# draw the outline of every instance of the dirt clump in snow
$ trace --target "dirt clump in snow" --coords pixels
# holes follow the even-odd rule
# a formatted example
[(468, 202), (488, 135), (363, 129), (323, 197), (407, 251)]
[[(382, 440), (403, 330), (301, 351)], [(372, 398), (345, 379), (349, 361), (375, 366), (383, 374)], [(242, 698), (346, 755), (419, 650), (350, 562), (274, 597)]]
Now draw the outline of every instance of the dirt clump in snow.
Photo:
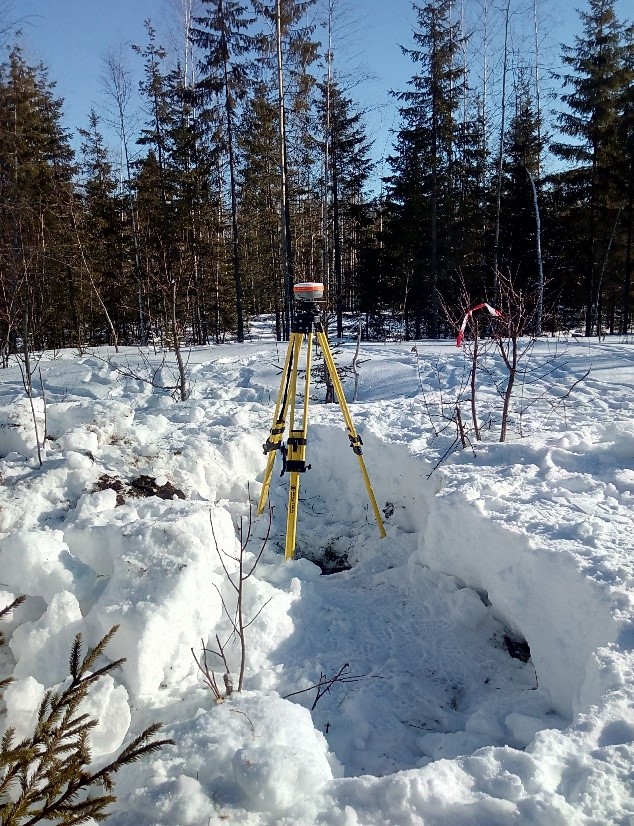
[(155, 478), (147, 475), (142, 475), (134, 479), (126, 485), (121, 479), (103, 473), (94, 485), (94, 491), (102, 491), (108, 489), (114, 490), (117, 494), (116, 505), (123, 505), (126, 500), (124, 494), (136, 498), (156, 496), (165, 500), (172, 500), (176, 498), (184, 500), (186, 497), (184, 492), (168, 481), (159, 484)]

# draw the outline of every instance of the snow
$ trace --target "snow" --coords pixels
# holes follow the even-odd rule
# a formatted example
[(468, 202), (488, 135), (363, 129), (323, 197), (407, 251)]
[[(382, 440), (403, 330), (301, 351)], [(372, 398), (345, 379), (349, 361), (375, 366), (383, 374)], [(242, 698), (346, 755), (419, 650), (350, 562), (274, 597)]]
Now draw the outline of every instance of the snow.
[[(11, 670), (16, 681), (5, 690), (0, 725), (28, 732), (45, 690), (65, 684), (71, 643), (78, 632), (91, 647), (115, 624), (121, 626), (106, 650), (110, 659), (127, 658), (122, 667), (95, 684), (84, 709), (101, 721), (93, 733), (93, 759), (103, 761), (155, 720), (176, 743), (120, 772), (110, 822), (114, 826), (206, 826), (210, 823), (352, 826), (428, 824), (634, 824), (634, 604), (634, 350), (627, 340), (542, 339), (531, 351), (514, 397), (508, 441), (499, 443), (501, 365), (491, 350), (478, 380), (479, 419), (484, 439), (460, 450), (451, 416), (459, 398), (463, 420), (469, 425), (468, 350), (447, 342), (362, 344), (358, 400), (351, 402), (353, 342), (333, 346), (388, 537), (381, 540), (338, 405), (323, 405), (324, 388), (313, 380), (307, 458), (313, 468), (302, 477), (296, 560), (284, 562), (287, 481), (275, 468), (271, 486), (272, 517), (253, 517), (265, 466), (262, 444), (268, 435), (286, 347), (260, 333), (250, 343), (193, 349), (188, 355), (189, 400), (177, 402), (147, 379), (175, 385), (171, 354), (137, 350), (45, 353), (39, 362), (47, 404), (36, 389), (35, 412), (40, 435), (47, 431), (39, 467), (31, 411), (17, 365), (0, 374), (0, 605), (22, 592), (30, 596), (3, 627), (8, 644), (0, 651), (2, 677)], [(234, 611), (237, 561), (252, 515), (245, 558), (248, 571), (264, 543), (264, 554), (244, 588), (247, 651), (244, 690), (216, 703), (191, 655), (223, 642), (236, 687), (240, 652), (226, 613)], [(315, 702), (318, 681), (341, 675)], [(208, 655), (221, 686), (220, 658)]]

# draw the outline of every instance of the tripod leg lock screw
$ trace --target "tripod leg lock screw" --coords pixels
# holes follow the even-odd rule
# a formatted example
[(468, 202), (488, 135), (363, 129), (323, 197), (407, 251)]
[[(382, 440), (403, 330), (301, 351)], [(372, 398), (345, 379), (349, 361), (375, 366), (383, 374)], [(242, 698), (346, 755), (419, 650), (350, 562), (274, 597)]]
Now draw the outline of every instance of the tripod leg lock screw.
[(296, 447), (303, 445), (307, 445), (307, 439), (303, 437), (289, 437), (287, 440), (287, 445), (291, 446)]
[(300, 458), (287, 458), (289, 453), (293, 454), (298, 448), (307, 445), (307, 439), (302, 436), (292, 436), (287, 439), (287, 445), (281, 444), (282, 466), (282, 470), (279, 476), (283, 476), (286, 472), (291, 473), (303, 473), (312, 468), (311, 464), (306, 464), (305, 460)]
[(263, 450), (265, 455), (272, 451), (280, 449), (281, 437), (284, 431), (284, 425), (271, 428), (269, 437), (263, 445)]
[(284, 471), (290, 473), (295, 472), (302, 473), (310, 470), (312, 466), (308, 464), (301, 460), (286, 460)]
[(361, 437), (357, 435), (356, 437), (349, 435), (350, 445), (353, 451), (357, 455), (362, 455), (362, 451), (361, 446), (363, 443)]

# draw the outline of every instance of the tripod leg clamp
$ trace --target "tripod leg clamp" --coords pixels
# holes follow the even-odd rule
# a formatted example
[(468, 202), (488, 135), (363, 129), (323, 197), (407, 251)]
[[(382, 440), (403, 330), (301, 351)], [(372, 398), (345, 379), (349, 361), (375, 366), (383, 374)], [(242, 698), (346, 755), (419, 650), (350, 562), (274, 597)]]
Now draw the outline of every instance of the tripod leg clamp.
[(271, 428), (269, 437), (263, 445), (263, 450), (265, 455), (272, 451), (281, 449), (281, 437), (284, 431), (284, 424)]
[(361, 446), (363, 443), (361, 437), (358, 435), (353, 436), (348, 433), (348, 437), (350, 441), (350, 445), (353, 451), (357, 455), (362, 455), (362, 450)]
[(290, 436), (287, 441), (287, 445), (282, 447), (282, 453), (283, 465), (281, 475), (286, 472), (293, 473), (291, 472), (303, 473), (312, 468), (311, 465), (305, 463), (305, 452), (307, 443), (307, 439), (303, 436)]

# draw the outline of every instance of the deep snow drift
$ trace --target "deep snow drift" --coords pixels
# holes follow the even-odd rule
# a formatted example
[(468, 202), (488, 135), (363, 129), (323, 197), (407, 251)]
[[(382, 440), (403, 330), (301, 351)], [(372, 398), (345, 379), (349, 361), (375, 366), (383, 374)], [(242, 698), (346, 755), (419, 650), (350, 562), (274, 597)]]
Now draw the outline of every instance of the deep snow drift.
[[(491, 355), (478, 387), (483, 440), (438, 462), (456, 438), (455, 427), (446, 423), (460, 395), (463, 419), (470, 418), (465, 381), (468, 353), (449, 342), (362, 345), (358, 400), (349, 404), (388, 535), (381, 541), (337, 405), (323, 405), (324, 389), (314, 380), (307, 449), (312, 469), (303, 476), (296, 561), (283, 562), (287, 477), (272, 476), (272, 533), (253, 576), (245, 584), (247, 659), (244, 692), (216, 706), (190, 653), (226, 640), (230, 667), (237, 674), (239, 652), (221, 603), (233, 610), (234, 594), (222, 565), (230, 572), (260, 488), (265, 461), (261, 447), (270, 427), (285, 346), (268, 341), (195, 349), (189, 356), (190, 399), (180, 404), (144, 379), (174, 385), (168, 356), (134, 351), (48, 354), (39, 362), (47, 400), (35, 399), (39, 430), (48, 434), (39, 468), (31, 412), (16, 365), (0, 374), (0, 605), (22, 592), (30, 596), (5, 629), (9, 644), (0, 652), (1, 675), (14, 671), (0, 723), (27, 732), (45, 689), (64, 681), (71, 641), (79, 629), (89, 646), (120, 623), (107, 654), (128, 659), (122, 668), (96, 685), (89, 710), (101, 720), (93, 739), (94, 759), (102, 762), (151, 721), (160, 720), (176, 744), (118, 775), (113, 826), (240, 824), (544, 824), (632, 824), (632, 768), (634, 764), (633, 663), (634, 348), (624, 340), (592, 341), (539, 341), (515, 394), (509, 442), (498, 444), (500, 400), (491, 377), (500, 379), (498, 359)], [(333, 348), (351, 401), (353, 343)], [(266, 536), (268, 517), (254, 519), (245, 557), (252, 562)], [(341, 677), (316, 701), (316, 683), (341, 671)], [(326, 576), (315, 563), (344, 570)]]

